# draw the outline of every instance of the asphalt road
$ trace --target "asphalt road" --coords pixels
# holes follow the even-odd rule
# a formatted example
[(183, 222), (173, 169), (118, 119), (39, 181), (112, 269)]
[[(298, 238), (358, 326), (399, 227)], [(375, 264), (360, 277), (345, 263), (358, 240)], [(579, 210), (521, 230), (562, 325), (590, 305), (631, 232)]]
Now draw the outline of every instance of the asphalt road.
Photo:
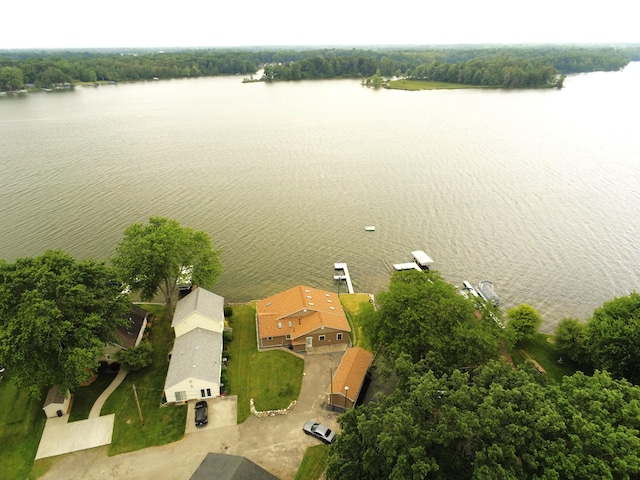
[(85, 480), (126, 479), (155, 480), (169, 478), (176, 480), (188, 480), (208, 452), (243, 455), (283, 480), (293, 479), (307, 447), (318, 444), (318, 440), (303, 434), (302, 427), (307, 419), (316, 419), (333, 429), (337, 428), (337, 413), (326, 410), (324, 403), (330, 379), (330, 367), (337, 368), (344, 352), (305, 356), (305, 369), (300, 397), (296, 405), (288, 415), (261, 418), (251, 417), (239, 425), (235, 424), (237, 408), (235, 396), (208, 400), (210, 421), (206, 427), (197, 429), (192, 426), (194, 420), (193, 405), (189, 406), (185, 436), (182, 440), (166, 445), (109, 457), (106, 446), (60, 456), (42, 479), (47, 480)]

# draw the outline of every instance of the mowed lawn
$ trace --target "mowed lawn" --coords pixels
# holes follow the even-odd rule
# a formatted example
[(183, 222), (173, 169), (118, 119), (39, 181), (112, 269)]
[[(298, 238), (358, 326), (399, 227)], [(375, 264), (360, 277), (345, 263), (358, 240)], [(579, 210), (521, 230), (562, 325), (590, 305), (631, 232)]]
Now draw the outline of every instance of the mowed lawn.
[(47, 392), (43, 389), (41, 398), (30, 397), (26, 389), (20, 389), (11, 384), (9, 368), (1, 375), (0, 386), (0, 451), (1, 457), (0, 478), (9, 480), (29, 478), (46, 419), (42, 406)]
[(291, 401), (298, 398), (301, 389), (304, 366), (304, 360), (286, 351), (276, 350), (261, 352), (257, 351), (257, 338), (255, 318), (255, 308), (251, 305), (233, 306), (233, 314), (229, 319), (229, 324), (233, 329), (233, 338), (228, 347), (229, 355), (229, 366), (227, 371), (230, 394), (238, 396), (237, 409), (239, 424), (250, 416), (250, 399), (253, 398), (258, 411), (286, 408)]
[[(142, 305), (140, 306), (154, 315), (153, 322), (149, 338), (153, 346), (153, 364), (136, 372), (129, 372), (124, 381), (108, 399), (101, 412), (101, 416), (115, 412), (115, 421), (112, 442), (109, 448), (109, 456), (157, 445), (167, 444), (181, 439), (184, 435), (187, 411), (187, 405), (161, 407), (164, 385), (169, 362), (168, 355), (173, 346), (174, 335), (170, 320), (163, 305)], [(142, 422), (138, 412), (133, 388), (135, 384), (142, 414)]]
[(363, 325), (360, 323), (363, 318), (357, 316), (363, 312), (372, 312), (374, 309), (374, 305), (370, 300), (369, 294), (363, 293), (357, 294), (340, 294), (340, 300), (352, 330), (351, 335), (351, 339), (354, 346), (359, 346), (367, 350), (372, 351), (370, 342), (363, 330)]

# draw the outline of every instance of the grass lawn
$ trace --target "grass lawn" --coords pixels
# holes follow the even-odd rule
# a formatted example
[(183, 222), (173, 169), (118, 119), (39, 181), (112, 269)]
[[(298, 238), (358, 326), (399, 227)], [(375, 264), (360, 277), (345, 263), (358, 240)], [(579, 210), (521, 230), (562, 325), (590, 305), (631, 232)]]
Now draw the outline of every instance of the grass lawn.
[(545, 369), (547, 375), (553, 380), (560, 383), (564, 375), (571, 375), (576, 372), (577, 367), (569, 361), (565, 361), (561, 364), (557, 362), (561, 355), (554, 343), (550, 342), (554, 336), (538, 333), (530, 340), (521, 341), (510, 353), (515, 364), (522, 364), (527, 359), (518, 351), (521, 349), (525, 351)]
[(450, 89), (483, 88), (478, 86), (453, 83), (418, 80), (413, 80), (399, 79), (401, 80), (390, 81), (387, 88), (392, 89), (409, 90), (413, 91), (418, 90)]
[(294, 480), (319, 480), (326, 469), (329, 449), (329, 445), (317, 445), (306, 449), (303, 459), (295, 477)]
[(79, 387), (73, 394), (73, 399), (69, 418), (69, 422), (87, 419), (95, 401), (110, 384), (116, 376), (118, 372), (111, 372), (105, 369), (99, 369), (98, 376), (94, 382), (87, 386)]
[(0, 375), (4, 377), (0, 382), (0, 443), (2, 451), (2, 464), (0, 478), (8, 480), (29, 478), (46, 419), (42, 407), (47, 391), (43, 390), (39, 399), (29, 397), (26, 390), (17, 388), (11, 383), (9, 369)]
[(367, 350), (372, 351), (372, 348), (368, 339), (362, 329), (362, 325), (358, 324), (357, 320), (357, 316), (361, 311), (374, 309), (374, 305), (370, 302), (370, 298), (368, 294), (361, 293), (359, 294), (340, 294), (340, 300), (352, 330), (352, 342), (354, 346), (359, 346)]
[(229, 387), (229, 393), (238, 396), (237, 412), (238, 416), (238, 423), (242, 423), (250, 414), (249, 401), (254, 398), (256, 410), (266, 410), (286, 408), (292, 400), (297, 399), (300, 392), (304, 367), (304, 360), (287, 352), (279, 350), (261, 352), (257, 351), (257, 343), (255, 317), (255, 308), (250, 305), (233, 306), (233, 315), (229, 319), (230, 325), (233, 329), (233, 338), (228, 347), (229, 355), (229, 367), (227, 371)]
[[(153, 346), (153, 364), (139, 371), (129, 373), (123, 382), (108, 399), (102, 410), (101, 415), (116, 413), (112, 442), (109, 449), (109, 456), (157, 445), (161, 445), (177, 441), (183, 437), (186, 423), (187, 405), (161, 407), (165, 379), (169, 363), (168, 354), (173, 345), (174, 335), (169, 317), (167, 318), (164, 306), (156, 305), (140, 305), (154, 315), (153, 324), (149, 338)], [(132, 385), (136, 385), (138, 396), (140, 402), (144, 424), (142, 426), (138, 413)]]

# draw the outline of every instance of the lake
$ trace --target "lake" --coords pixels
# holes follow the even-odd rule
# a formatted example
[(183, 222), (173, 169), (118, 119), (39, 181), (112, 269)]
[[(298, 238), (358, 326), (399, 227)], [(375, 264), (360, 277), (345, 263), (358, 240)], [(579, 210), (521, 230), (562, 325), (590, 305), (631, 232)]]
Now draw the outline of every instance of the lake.
[[(0, 256), (9, 261), (60, 248), (79, 258), (108, 259), (127, 225), (156, 215), (174, 218), (186, 226), (207, 231), (222, 254), (225, 271), (214, 290), (232, 303), (258, 299), (301, 283), (335, 291), (333, 262), (348, 262), (356, 291), (377, 293), (388, 285), (391, 263), (411, 261), (411, 250), (425, 250), (435, 261), (435, 267), (449, 282), (492, 280), (505, 309), (526, 302), (541, 312), (547, 332), (563, 317), (587, 318), (605, 301), (640, 288), (640, 137), (636, 128), (639, 105), (640, 63), (632, 63), (622, 71), (569, 75), (562, 90), (439, 90), (414, 92), (366, 89), (355, 79), (243, 85), (241, 77), (200, 78), (77, 88), (69, 92), (39, 92), (0, 98)], [(366, 225), (375, 225), (376, 232), (365, 232)]]

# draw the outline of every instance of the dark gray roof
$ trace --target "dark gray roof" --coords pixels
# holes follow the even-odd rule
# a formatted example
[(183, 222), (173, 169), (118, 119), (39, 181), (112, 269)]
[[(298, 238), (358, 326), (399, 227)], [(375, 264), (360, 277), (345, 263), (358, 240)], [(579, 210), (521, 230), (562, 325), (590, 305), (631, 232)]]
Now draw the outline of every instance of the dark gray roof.
[(213, 320), (224, 323), (224, 298), (203, 288), (199, 287), (177, 302), (172, 322), (172, 328), (181, 322), (195, 311)]
[(212, 479), (221, 480), (279, 480), (277, 477), (245, 457), (232, 455), (208, 453), (198, 468), (190, 478), (190, 480), (208, 480)]
[(63, 404), (66, 398), (61, 389), (59, 385), (56, 385), (49, 390), (45, 399), (43, 409), (52, 404)]
[(118, 340), (118, 344), (126, 348), (134, 347), (141, 329), (148, 312), (136, 305), (132, 305), (131, 309), (127, 317), (128, 321), (126, 325), (117, 327), (116, 334)]
[(165, 389), (170, 388), (188, 378), (195, 378), (208, 381), (219, 382), (220, 378), (222, 347), (222, 334), (201, 328), (196, 328), (175, 339), (173, 350), (166, 378)]

